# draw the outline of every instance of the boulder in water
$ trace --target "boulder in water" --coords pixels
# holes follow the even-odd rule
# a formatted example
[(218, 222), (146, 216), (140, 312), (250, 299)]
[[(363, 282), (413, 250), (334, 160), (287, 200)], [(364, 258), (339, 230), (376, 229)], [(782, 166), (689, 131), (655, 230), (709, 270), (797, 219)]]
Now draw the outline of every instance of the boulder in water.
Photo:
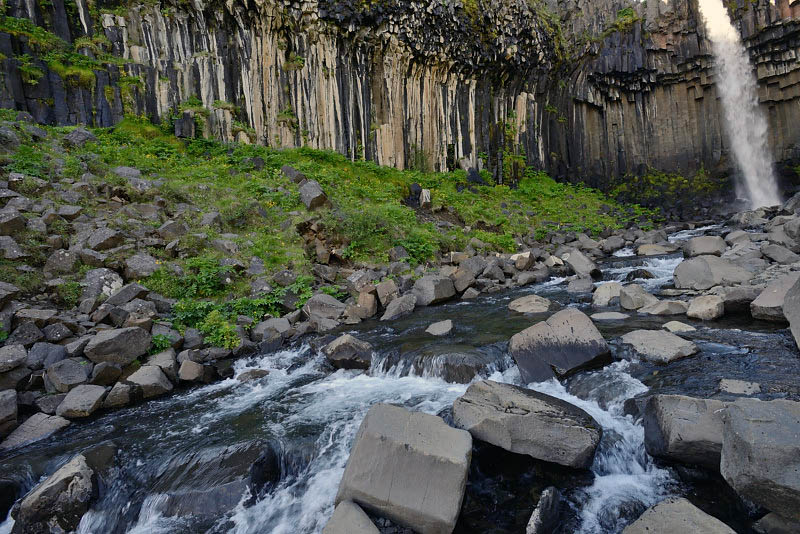
[(602, 308), (611, 306), (614, 302), (619, 300), (620, 294), (623, 286), (618, 282), (609, 282), (598, 286), (592, 296), (592, 306), (595, 308)]
[(724, 478), (738, 494), (754, 503), (795, 521), (800, 520), (800, 417), (800, 403), (786, 400), (761, 401), (756, 399), (742, 399), (728, 405), (723, 416), (723, 437), (720, 469)]
[(384, 314), (380, 319), (380, 321), (388, 321), (398, 319), (408, 315), (414, 311), (416, 305), (417, 297), (413, 294), (407, 294), (400, 297), (394, 298), (386, 307)]
[(642, 286), (635, 284), (631, 284), (621, 288), (619, 297), (620, 301), (620, 305), (623, 309), (630, 310), (637, 310), (643, 307), (657, 303), (658, 299), (646, 291)]
[(676, 300), (660, 300), (656, 302), (638, 309), (638, 312), (642, 314), (660, 316), (686, 314), (688, 306), (685, 302)]
[(554, 303), (548, 299), (537, 295), (528, 295), (512, 301), (508, 306), (510, 310), (518, 313), (529, 314), (535, 314), (546, 313), (559, 308), (558, 304)]
[(682, 261), (676, 268), (673, 276), (676, 289), (683, 289), (707, 290), (716, 285), (733, 285), (747, 283), (755, 276), (751, 272), (725, 259), (714, 256), (706, 255)]
[(577, 275), (582, 278), (590, 277), (596, 280), (602, 278), (602, 273), (590, 259), (579, 250), (571, 250), (561, 256), (561, 259), (568, 264)]
[(797, 346), (800, 347), (800, 280), (798, 280), (787, 292), (784, 298), (783, 311), (784, 316), (789, 323), (791, 332)]
[(441, 418), (423, 413), (411, 412), (400, 407), (377, 403), (370, 408), (359, 429), (339, 487), (336, 503), (351, 500), (363, 507), (400, 524), (422, 533), (452, 532), (457, 521), (464, 494), (472, 451), (472, 439), (468, 432), (449, 427)]
[(106, 394), (106, 388), (98, 385), (90, 385), (80, 385), (70, 391), (56, 409), (56, 415), (67, 418), (75, 418), (88, 417), (101, 407), (104, 398)]
[(62, 417), (58, 416), (52, 416), (41, 413), (36, 413), (21, 424), (0, 444), (0, 450), (17, 448), (44, 439), (66, 427), (71, 423)]
[(431, 335), (438, 336), (444, 336), (450, 334), (453, 328), (452, 320), (447, 320), (433, 323), (427, 328), (425, 332)]
[(638, 520), (624, 529), (622, 534), (687, 534), (691, 533), (716, 534), (735, 534), (735, 531), (717, 519), (707, 514), (693, 505), (685, 498), (671, 497), (646, 510)]
[(527, 525), (525, 534), (549, 534), (555, 531), (559, 523), (560, 517), (560, 511), (561, 495), (557, 488), (551, 486), (542, 491), (539, 501), (531, 516)]
[(800, 278), (800, 273), (795, 272), (786, 275), (772, 282), (761, 292), (757, 298), (750, 303), (750, 310), (753, 318), (758, 319), (776, 322), (785, 322), (786, 318), (783, 310), (785, 298), (790, 289), (795, 285)]
[(653, 395), (647, 402), (644, 412), (645, 445), (647, 452), (653, 456), (683, 463), (701, 465), (714, 471), (719, 471), (720, 457), (722, 445), (722, 415), (726, 404), (718, 400), (693, 398), (679, 395)]
[(666, 363), (696, 354), (699, 350), (695, 344), (667, 331), (659, 330), (635, 330), (622, 336), (621, 340), (623, 344), (631, 346), (633, 350), (647, 360), (660, 363)]
[(689, 239), (683, 246), (684, 255), (687, 257), (692, 257), (706, 255), (710, 255), (721, 256), (727, 249), (727, 245), (724, 239), (718, 236), (700, 236)]
[(349, 334), (344, 334), (322, 348), (322, 352), (334, 367), (342, 369), (368, 369), (371, 363), (373, 350), (372, 345), (364, 341), (360, 340)]
[(339, 503), (335, 508), (332, 516), (324, 528), (321, 534), (380, 534), (380, 532), (365, 512), (356, 504), (348, 500)]
[(509, 351), (518, 365), (523, 382), (527, 383), (547, 380), (554, 377), (563, 377), (587, 367), (600, 364), (608, 360), (610, 350), (604, 339), (589, 317), (576, 308), (569, 308), (558, 312), (546, 320), (538, 323), (514, 335), (510, 340)]
[(435, 274), (423, 276), (415, 282), (412, 292), (417, 297), (416, 306), (425, 306), (437, 304), (448, 300), (452, 298), (457, 294), (452, 279), (446, 276)]
[(690, 301), (686, 316), (693, 318), (703, 320), (714, 320), (723, 316), (725, 312), (725, 306), (722, 297), (715, 295), (705, 295), (694, 298)]
[(560, 399), (528, 389), (492, 381), (481, 381), (471, 385), (463, 396), (458, 398), (453, 404), (453, 414), (455, 425), (470, 432), (474, 438), (487, 442), (514, 453), (525, 454), (537, 459), (574, 468), (588, 468), (591, 464), (602, 434), (601, 426), (585, 411)]

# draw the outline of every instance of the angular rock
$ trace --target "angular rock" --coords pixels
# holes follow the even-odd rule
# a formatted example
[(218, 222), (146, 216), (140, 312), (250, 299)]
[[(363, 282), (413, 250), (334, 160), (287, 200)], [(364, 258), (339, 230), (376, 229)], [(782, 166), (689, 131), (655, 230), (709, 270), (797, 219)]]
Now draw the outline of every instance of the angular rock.
[[(472, 439), (468, 432), (451, 428), (438, 417), (421, 413), (413, 413), (399, 407), (377, 403), (370, 408), (359, 429), (337, 493), (336, 504), (350, 500), (384, 517), (422, 533), (448, 533), (454, 531), (464, 494), (472, 451)], [(424, 493), (420, 493), (419, 487), (425, 487)]]
[(577, 275), (582, 278), (587, 278), (600, 279), (602, 274), (595, 264), (588, 257), (578, 250), (574, 250), (562, 255), (561, 259), (568, 264)]
[(635, 330), (622, 336), (621, 340), (623, 344), (630, 345), (634, 351), (646, 360), (659, 363), (666, 363), (696, 354), (699, 350), (695, 344), (667, 331), (659, 330)]
[(46, 368), (46, 378), (56, 391), (63, 393), (67, 393), (72, 389), (87, 382), (93, 368), (84, 360), (78, 359), (64, 359)]
[(638, 520), (624, 529), (622, 534), (686, 534), (690, 533), (717, 534), (735, 534), (735, 531), (717, 519), (707, 514), (693, 505), (686, 498), (671, 497), (646, 510)]
[(125, 277), (130, 280), (134, 279), (136, 280), (148, 277), (157, 271), (159, 267), (157, 260), (151, 255), (143, 253), (139, 253), (130, 257), (125, 260)]
[(730, 285), (743, 284), (750, 281), (754, 275), (750, 272), (722, 258), (706, 255), (682, 261), (676, 268), (673, 276), (676, 289), (685, 289), (705, 290), (717, 285)]
[(435, 274), (430, 274), (422, 277), (415, 282), (412, 292), (416, 297), (416, 306), (428, 306), (444, 302), (454, 297), (456, 293), (453, 282), (449, 277)]
[(722, 445), (722, 417), (726, 404), (718, 400), (702, 399), (676, 395), (654, 395), (648, 400), (644, 412), (643, 424), (645, 432), (645, 446), (648, 453), (653, 456), (683, 463), (699, 465), (718, 472)]
[(662, 325), (662, 327), (669, 332), (675, 333), (686, 332), (692, 332), (696, 331), (696, 328), (681, 322), (677, 321), (670, 321)]
[(786, 400), (761, 401), (754, 399), (743, 399), (728, 405), (723, 416), (723, 437), (720, 469), (724, 478), (739, 495), (784, 517), (796, 521), (800, 520), (800, 417), (800, 403)]
[(71, 423), (67, 420), (58, 416), (51, 416), (41, 413), (36, 413), (21, 424), (0, 444), (0, 450), (6, 450), (18, 448), (46, 438), (64, 428)]
[(591, 319), (595, 321), (621, 321), (629, 319), (630, 315), (618, 312), (602, 312), (600, 313), (595, 313), (590, 316)]
[(8, 236), (0, 236), (0, 250), (2, 253), (2, 257), (9, 260), (14, 260), (24, 258), (28, 256), (14, 239)]
[(518, 365), (524, 383), (544, 381), (554, 377), (563, 377), (587, 367), (606, 361), (610, 353), (610, 349), (600, 333), (589, 318), (577, 309), (569, 308), (558, 312), (545, 321), (540, 322), (513, 336), (510, 341), (509, 350)]
[(24, 230), (27, 226), (25, 217), (20, 214), (16, 209), (11, 208), (0, 210), (0, 235), (5, 236), (11, 236)]
[(77, 418), (87, 417), (99, 409), (106, 394), (106, 388), (98, 385), (79, 385), (70, 391), (56, 410), (56, 415), (70, 419)]
[(213, 372), (213, 369), (202, 364), (186, 359), (181, 364), (178, 373), (178, 377), (181, 381), (188, 382), (208, 382), (207, 378), (210, 378), (209, 371)]
[(49, 256), (45, 263), (44, 270), (46, 273), (57, 274), (70, 274), (75, 271), (80, 258), (77, 253), (73, 251), (63, 250), (57, 250)]
[(527, 295), (527, 296), (519, 298), (511, 302), (508, 307), (512, 311), (525, 314), (540, 314), (555, 310), (559, 308), (558, 304), (554, 303), (548, 299), (537, 295)]
[(160, 367), (149, 365), (145, 365), (132, 374), (127, 378), (127, 382), (139, 386), (145, 399), (156, 397), (172, 391), (173, 386)]
[(782, 264), (791, 264), (800, 262), (800, 256), (791, 251), (785, 247), (774, 244), (763, 246), (761, 249), (762, 254), (775, 262)]
[(91, 379), (91, 384), (101, 386), (112, 386), (122, 374), (122, 370), (119, 365), (107, 362), (102, 362), (94, 366)]
[(266, 377), (270, 374), (268, 370), (262, 369), (251, 369), (243, 372), (236, 376), (236, 380), (244, 383), (245, 382), (251, 381)]
[(19, 294), (20, 290), (19, 288), (9, 283), (0, 280), (0, 309), (8, 302), (12, 300)]
[(761, 292), (757, 298), (750, 303), (750, 309), (752, 317), (756, 319), (778, 322), (784, 322), (787, 320), (783, 310), (785, 298), (790, 289), (800, 280), (800, 273), (794, 272), (782, 277), (772, 282)]
[(17, 426), (18, 408), (18, 403), (17, 392), (11, 389), (0, 391), (0, 440), (6, 436)]
[(630, 310), (636, 310), (657, 303), (658, 299), (646, 291), (642, 286), (635, 284), (630, 284), (622, 288), (619, 295), (620, 305), (623, 309)]
[(725, 306), (722, 297), (715, 295), (707, 295), (694, 298), (690, 301), (688, 309), (686, 313), (688, 317), (703, 320), (714, 320), (723, 316), (725, 312)]
[(183, 221), (168, 220), (157, 229), (158, 234), (167, 242), (177, 239), (189, 232), (188, 226)]
[(592, 307), (597, 308), (602, 308), (611, 306), (614, 302), (614, 301), (619, 299), (623, 286), (617, 282), (610, 282), (599, 285), (594, 292), (592, 296)]
[(368, 369), (371, 363), (373, 351), (372, 345), (356, 338), (349, 334), (345, 334), (323, 347), (322, 352), (334, 367), (342, 369)]
[(385, 308), (393, 300), (399, 295), (399, 290), (394, 280), (392, 279), (387, 279), (376, 285), (376, 292), (381, 305)]
[(97, 492), (94, 483), (95, 474), (83, 455), (77, 455), (27, 494), (12, 512), (15, 519), (14, 533), (72, 532), (76, 530), (81, 518), (87, 511)]
[(416, 306), (417, 297), (413, 294), (407, 294), (400, 297), (396, 298), (390, 302), (380, 320), (383, 321), (388, 321), (397, 319), (408, 315), (413, 312)]
[(753, 525), (753, 530), (759, 534), (797, 534), (800, 530), (800, 522), (785, 518), (775, 513), (768, 513)]
[(560, 399), (531, 390), (491, 381), (481, 381), (471, 385), (463, 396), (458, 398), (453, 404), (453, 417), (455, 425), (468, 431), (475, 438), (492, 444), (514, 453), (525, 454), (537, 459), (574, 468), (589, 468), (602, 435), (601, 426), (585, 411)]
[(106, 397), (103, 403), (103, 408), (112, 409), (126, 406), (131, 403), (133, 396), (133, 386), (118, 381), (113, 387)]
[(81, 127), (77, 127), (66, 135), (63, 140), (66, 145), (77, 147), (81, 147), (88, 142), (96, 142), (97, 138), (90, 132), (84, 128)]
[(738, 395), (750, 395), (757, 394), (761, 392), (760, 384), (746, 381), (722, 378), (719, 383), (718, 390), (721, 392)]
[(327, 201), (327, 197), (318, 182), (314, 180), (309, 180), (300, 187), (299, 191), (301, 200), (305, 205), (307, 209), (312, 210), (323, 206)]
[(13, 344), (0, 347), (0, 373), (6, 372), (21, 366), (25, 364), (28, 354), (23, 345), (19, 344)]
[(95, 363), (106, 362), (115, 363), (122, 366), (126, 366), (147, 352), (151, 342), (151, 335), (146, 331), (137, 327), (105, 330), (100, 332), (93, 338), (89, 342), (84, 349), (84, 355)]
[(312, 321), (316, 321), (321, 319), (338, 320), (343, 315), (346, 308), (345, 304), (326, 294), (318, 294), (311, 297), (302, 308), (303, 314)]
[(120, 246), (124, 240), (123, 234), (115, 230), (105, 227), (107, 228), (100, 228), (90, 235), (86, 242), (86, 246), (91, 249), (97, 251), (101, 251), (111, 249)]
[(332, 516), (322, 531), (322, 534), (380, 534), (380, 532), (364, 511), (356, 504), (351, 501), (347, 500), (339, 503), (335, 508)]
[(684, 255), (687, 257), (692, 257), (706, 255), (710, 255), (721, 256), (727, 249), (727, 245), (724, 239), (718, 236), (702, 236), (689, 239), (683, 246)]
[(550, 534), (556, 530), (559, 524), (560, 516), (560, 511), (561, 495), (557, 488), (551, 486), (542, 491), (538, 503), (527, 524), (525, 534)]
[(659, 316), (684, 314), (687, 312), (688, 306), (685, 302), (674, 300), (660, 300), (656, 302), (638, 309), (639, 313), (643, 314)]
[(112, 306), (121, 306), (135, 299), (142, 299), (146, 298), (150, 291), (145, 287), (137, 283), (129, 283), (110, 295), (105, 304)]
[(120, 290), (123, 286), (123, 279), (115, 272), (106, 268), (99, 268), (88, 271), (85, 276), (83, 284), (84, 288), (81, 297), (83, 299), (96, 299), (102, 296), (109, 297)]

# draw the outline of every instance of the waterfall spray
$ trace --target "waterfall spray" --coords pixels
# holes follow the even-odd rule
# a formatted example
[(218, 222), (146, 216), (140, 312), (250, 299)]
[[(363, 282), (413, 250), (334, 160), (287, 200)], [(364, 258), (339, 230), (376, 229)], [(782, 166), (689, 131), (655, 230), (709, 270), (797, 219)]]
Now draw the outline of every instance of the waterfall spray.
[(767, 122), (758, 105), (756, 80), (749, 62), (747, 51), (727, 12), (722, 0), (699, 0), (700, 9), (715, 57), (716, 85), (723, 107), (727, 132), (735, 160), (744, 177), (744, 183), (739, 186), (737, 193), (749, 200), (754, 208), (764, 206), (779, 204), (780, 199), (767, 144)]

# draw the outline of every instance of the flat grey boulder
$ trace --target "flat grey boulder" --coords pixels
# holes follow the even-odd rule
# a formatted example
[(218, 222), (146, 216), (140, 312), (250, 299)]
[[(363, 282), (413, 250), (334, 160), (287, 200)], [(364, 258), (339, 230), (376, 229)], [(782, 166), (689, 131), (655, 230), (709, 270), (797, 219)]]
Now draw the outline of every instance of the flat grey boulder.
[(598, 313), (595, 313), (590, 316), (592, 320), (597, 321), (622, 321), (630, 318), (630, 315), (624, 313), (616, 312), (602, 312)]
[(582, 278), (591, 277), (589, 278), (598, 279), (602, 277), (602, 273), (592, 261), (584, 254), (578, 250), (572, 250), (561, 256), (561, 259), (571, 267), (575, 274)]
[(370, 408), (357, 433), (337, 494), (336, 503), (352, 500), (364, 508), (421, 533), (450, 533), (454, 529), (463, 499), (472, 452), (472, 438), (468, 432), (449, 427), (441, 418), (385, 404), (376, 404)]
[(86, 242), (86, 246), (91, 250), (100, 251), (111, 249), (121, 245), (124, 241), (124, 236), (122, 233), (110, 228), (100, 228), (90, 235)]
[(431, 335), (436, 336), (444, 336), (450, 334), (453, 328), (452, 320), (448, 320), (440, 321), (429, 325), (425, 332)]
[(455, 425), (468, 431), (476, 439), (490, 443), (511, 452), (528, 455), (537, 459), (574, 468), (589, 468), (602, 435), (601, 426), (585, 411), (560, 399), (521, 387), (489, 381), (481, 381), (471, 385), (464, 395), (455, 400), (453, 407), (453, 416)]
[(136, 280), (148, 277), (155, 273), (159, 269), (159, 265), (156, 259), (151, 255), (144, 253), (139, 253), (130, 257), (125, 260), (125, 277), (130, 280)]
[(714, 320), (723, 316), (725, 312), (725, 306), (723, 298), (717, 295), (705, 295), (693, 298), (690, 302), (686, 313), (688, 317), (703, 320)]
[(659, 301), (657, 298), (649, 293), (641, 286), (637, 284), (631, 284), (621, 288), (619, 296), (620, 305), (623, 309), (630, 310), (637, 310), (641, 308), (655, 304)]
[(704, 255), (710, 255), (721, 256), (727, 249), (727, 245), (724, 239), (718, 236), (702, 236), (692, 238), (685, 242), (683, 249), (685, 257), (692, 257)]
[(646, 360), (661, 363), (666, 363), (692, 355), (700, 351), (695, 344), (667, 331), (661, 330), (635, 330), (622, 336), (621, 340), (623, 344), (630, 345), (633, 350)]
[(677, 321), (670, 321), (663, 324), (662, 328), (672, 333), (692, 332), (696, 331), (696, 328), (690, 325)]
[(598, 286), (592, 296), (592, 307), (597, 308), (603, 308), (611, 306), (615, 300), (619, 300), (623, 286), (618, 282), (609, 282)]
[(430, 274), (422, 277), (416, 281), (411, 292), (417, 297), (416, 306), (425, 306), (437, 304), (452, 299), (456, 294), (455, 288), (452, 279), (446, 276), (435, 274)]
[(312, 321), (317, 321), (322, 319), (337, 320), (343, 315), (346, 308), (345, 304), (326, 294), (318, 294), (311, 297), (302, 308), (303, 313)]
[(707, 514), (693, 505), (685, 498), (671, 497), (646, 510), (635, 522), (624, 529), (622, 534), (687, 534), (691, 533), (704, 534), (735, 534), (735, 531), (717, 519)]
[(0, 444), (0, 450), (5, 450), (17, 448), (46, 438), (64, 428), (71, 423), (63, 417), (47, 415), (43, 413), (36, 413), (21, 424)]
[(688, 306), (685, 302), (676, 300), (659, 300), (656, 302), (638, 309), (638, 312), (642, 314), (659, 316), (684, 314), (687, 312)]
[(529, 295), (516, 299), (509, 303), (509, 309), (514, 312), (526, 314), (535, 314), (546, 313), (558, 309), (559, 306), (548, 299), (537, 295)]
[(723, 417), (723, 437), (721, 459), (721, 474), (738, 494), (754, 503), (795, 521), (800, 520), (800, 434), (800, 403), (786, 400), (760, 401), (755, 399), (743, 399), (728, 405)]
[(783, 517), (775, 513), (770, 512), (753, 524), (753, 530), (759, 534), (797, 534), (800, 530), (800, 521), (794, 521)]
[(360, 340), (349, 334), (344, 334), (327, 345), (322, 348), (322, 352), (333, 366), (340, 369), (368, 369), (371, 363), (373, 351), (372, 345), (367, 342)]
[(84, 349), (85, 356), (95, 363), (106, 362), (114, 363), (125, 366), (146, 353), (151, 343), (151, 334), (139, 327), (126, 327), (128, 328), (113, 329), (101, 331), (90, 340)]
[(705, 290), (718, 285), (728, 286), (747, 283), (755, 276), (751, 272), (725, 259), (714, 256), (705, 255), (683, 261), (676, 268), (673, 275), (675, 287), (681, 289)]
[(78, 386), (87, 382), (92, 372), (91, 364), (84, 359), (80, 358), (72, 358), (59, 361), (46, 368), (46, 379), (51, 384), (53, 389), (58, 392), (65, 393)]
[(93, 134), (84, 128), (80, 127), (77, 127), (66, 135), (63, 140), (65, 144), (72, 146), (79, 147), (83, 146), (86, 142), (94, 142), (98, 140)]
[(69, 392), (56, 410), (56, 415), (70, 419), (77, 418), (88, 417), (101, 407), (104, 398), (106, 394), (106, 387), (95, 385), (79, 385)]
[(610, 350), (606, 342), (589, 317), (575, 308), (568, 308), (556, 313), (546, 320), (538, 323), (512, 336), (509, 346), (509, 351), (518, 365), (523, 382), (527, 383), (543, 381), (555, 377), (563, 377), (589, 366), (595, 365), (607, 360), (610, 354)]
[(785, 322), (786, 318), (784, 314), (783, 309), (785, 298), (790, 289), (795, 285), (800, 278), (800, 272), (795, 272), (786, 275), (772, 282), (761, 292), (757, 298), (750, 303), (750, 310), (753, 318), (769, 321), (778, 322)]
[(24, 346), (20, 344), (13, 344), (0, 347), (0, 373), (6, 372), (21, 366), (25, 363), (28, 354)]
[(156, 397), (172, 391), (173, 385), (158, 366), (149, 365), (145, 365), (129, 376), (126, 382), (139, 386), (145, 399)]
[(395, 298), (387, 305), (384, 313), (380, 320), (381, 321), (388, 321), (398, 319), (412, 313), (416, 306), (417, 297), (413, 294), (408, 294)]
[(351, 501), (347, 500), (339, 503), (335, 508), (332, 516), (322, 531), (322, 534), (379, 534), (381, 533), (364, 511), (356, 504)]
[(76, 530), (83, 515), (87, 512), (96, 492), (93, 481), (95, 474), (83, 455), (77, 455), (28, 493), (12, 511), (15, 521), (13, 532), (21, 534), (52, 532), (72, 532)]
[(648, 453), (653, 456), (683, 463), (700, 465), (715, 471), (719, 470), (722, 441), (722, 417), (726, 404), (721, 401), (709, 399), (701, 399), (677, 395), (653, 395), (645, 406), (643, 422), (645, 434), (645, 446)]

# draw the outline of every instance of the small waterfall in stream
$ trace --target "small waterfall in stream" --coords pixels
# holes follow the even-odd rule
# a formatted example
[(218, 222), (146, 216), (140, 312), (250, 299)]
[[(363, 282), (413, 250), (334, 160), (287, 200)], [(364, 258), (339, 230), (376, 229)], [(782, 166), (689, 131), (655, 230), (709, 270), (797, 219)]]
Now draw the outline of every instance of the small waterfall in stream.
[(745, 47), (727, 12), (727, 4), (720, 0), (700, 0), (699, 5), (716, 61), (715, 69), (717, 78), (716, 86), (720, 96), (725, 118), (726, 129), (736, 163), (743, 174), (744, 182), (736, 193), (752, 202), (752, 208), (780, 204), (780, 197), (767, 144), (767, 121), (759, 107), (756, 82)]

